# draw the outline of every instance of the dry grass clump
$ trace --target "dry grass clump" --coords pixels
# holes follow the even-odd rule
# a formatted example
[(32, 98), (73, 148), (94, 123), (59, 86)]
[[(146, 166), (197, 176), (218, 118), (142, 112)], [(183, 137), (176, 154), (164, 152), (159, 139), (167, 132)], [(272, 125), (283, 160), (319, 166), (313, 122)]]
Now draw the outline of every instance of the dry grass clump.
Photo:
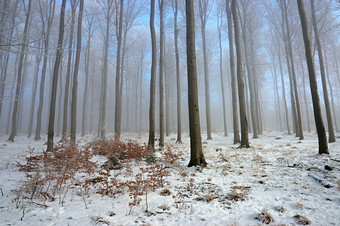
[(260, 213), (254, 218), (265, 224), (269, 224), (273, 222), (274, 222), (274, 220), (267, 210), (265, 209), (260, 212), (262, 213)]
[(310, 225), (311, 223), (311, 221), (307, 218), (304, 216), (299, 215), (295, 215), (294, 217), (297, 224), (304, 225)]

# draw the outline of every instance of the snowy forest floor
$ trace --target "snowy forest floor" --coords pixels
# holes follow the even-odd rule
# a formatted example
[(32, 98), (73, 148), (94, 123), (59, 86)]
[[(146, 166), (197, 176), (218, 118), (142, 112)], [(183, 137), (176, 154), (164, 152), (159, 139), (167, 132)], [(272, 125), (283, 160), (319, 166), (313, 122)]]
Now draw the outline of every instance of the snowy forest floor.
[[(340, 225), (340, 134), (337, 134), (337, 142), (329, 145), (330, 155), (318, 155), (317, 133), (305, 133), (305, 139), (301, 141), (292, 135), (276, 132), (267, 132), (258, 139), (251, 139), (251, 148), (239, 149), (232, 143), (232, 134), (225, 138), (222, 134), (213, 134), (213, 140), (206, 140), (203, 133), (203, 150), (208, 166), (202, 170), (193, 167), (187, 168), (190, 156), (189, 139), (188, 134), (183, 134), (183, 144), (176, 144), (176, 134), (166, 137), (166, 143), (173, 153), (182, 158), (174, 162), (161, 160), (166, 154), (166, 150), (157, 150), (155, 155), (159, 161), (153, 164), (154, 168), (144, 160), (128, 162), (122, 167), (109, 171), (109, 175), (101, 174), (101, 178), (110, 177), (111, 189), (117, 189), (109, 195), (97, 194), (100, 187), (94, 180), (99, 177), (100, 166), (108, 159), (103, 156), (96, 155), (90, 159), (96, 163), (97, 172), (92, 175), (79, 174), (79, 178), (92, 179), (93, 183), (83, 187), (72, 182), (56, 192), (55, 198), (43, 197), (30, 199), (24, 196), (24, 191), (13, 194), (12, 190), (19, 190), (25, 180), (29, 179), (25, 175), (30, 173), (21, 171), (17, 163), (24, 164), (27, 156), (42, 153), (45, 147), (43, 141), (34, 141), (23, 136), (16, 137), (15, 143), (6, 142), (7, 136), (0, 136), (0, 225), (173, 225), (255, 225), (269, 223), (273, 225), (311, 224), (316, 225)], [(140, 139), (134, 134), (123, 134), (123, 140), (133, 139), (141, 144), (147, 142), (147, 133)], [(158, 185), (154, 188), (145, 186), (147, 179), (157, 180)], [(112, 182), (127, 181), (130, 185), (112, 188)], [(79, 141), (80, 146), (92, 141), (94, 137), (88, 136)], [(157, 170), (167, 173), (155, 175), (149, 170)]]

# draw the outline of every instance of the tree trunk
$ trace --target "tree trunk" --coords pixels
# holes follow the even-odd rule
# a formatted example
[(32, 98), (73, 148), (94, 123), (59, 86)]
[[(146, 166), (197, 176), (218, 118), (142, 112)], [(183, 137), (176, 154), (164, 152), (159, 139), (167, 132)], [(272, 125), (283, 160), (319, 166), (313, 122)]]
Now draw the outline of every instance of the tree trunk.
[(211, 129), (210, 98), (210, 93), (209, 76), (208, 59), (206, 41), (206, 32), (207, 12), (207, 7), (208, 1), (206, 0), (199, 0), (199, 14), (201, 25), (201, 31), (203, 48), (203, 52), (204, 70), (205, 98), (206, 112), (207, 132), (207, 140), (211, 140), (212, 138), (211, 133)]
[[(60, 17), (59, 32), (58, 43), (54, 68), (53, 74), (52, 87), (51, 95), (50, 110), (49, 121), (48, 132), (47, 151), (52, 151), (53, 149), (54, 126), (55, 116), (56, 94), (57, 91), (59, 67), (61, 58), (63, 45), (64, 31), (64, 20), (65, 14), (66, 0), (63, 0), (62, 3)], [(82, 5), (83, 0), (80, 0)], [(81, 24), (81, 17), (80, 19), (79, 18)], [(82, 13), (80, 12), (80, 17)]]
[(200, 124), (199, 111), (198, 99), (197, 80), (196, 57), (195, 48), (195, 20), (194, 13), (193, 0), (186, 0), (186, 32), (187, 54), (187, 63), (188, 85), (188, 100), (189, 114), (190, 136), (190, 142), (191, 154), (190, 161), (187, 167), (195, 166), (199, 166), (203, 169), (207, 164), (204, 157), (202, 149), (201, 136)]
[(65, 87), (64, 86), (65, 92), (64, 97), (63, 116), (62, 136), (62, 140), (65, 141), (67, 138), (68, 117), (69, 95), (69, 91), (71, 74), (72, 57), (73, 53), (73, 39), (74, 31), (75, 15), (75, 11), (76, 9), (75, 4), (73, 0), (71, 0), (72, 16), (71, 20), (70, 37), (68, 48), (68, 59), (66, 76)]
[(311, 43), (308, 31), (308, 25), (307, 18), (305, 13), (304, 4), (303, 0), (297, 0), (303, 35), (305, 47), (305, 52), (307, 61), (309, 76), (311, 91), (313, 103), (314, 115), (316, 125), (317, 129), (319, 144), (319, 154), (329, 154), (327, 140), (326, 133), (322, 117), (319, 95), (318, 94), (318, 90), (316, 76), (314, 63), (312, 55)]
[(249, 146), (248, 131), (248, 125), (246, 113), (246, 107), (244, 91), (244, 84), (242, 66), (242, 53), (240, 41), (240, 37), (239, 24), (237, 12), (237, 3), (236, 1), (232, 1), (232, 5), (231, 5), (234, 24), (235, 39), (235, 43), (237, 56), (237, 78), (238, 84), (239, 106), (240, 110), (241, 132), (241, 142), (240, 147), (245, 147), (247, 148), (251, 146)]
[(158, 0), (160, 15), (160, 47), (159, 68), (159, 102), (159, 108), (160, 116), (159, 121), (160, 119), (160, 124), (159, 129), (160, 127), (160, 133), (159, 146), (162, 147), (164, 146), (164, 86), (163, 82), (164, 74), (164, 14), (164, 0)]
[(21, 86), (22, 74), (23, 64), (26, 47), (27, 40), (28, 34), (28, 29), (31, 11), (31, 6), (32, 0), (28, 0), (28, 7), (26, 15), (25, 24), (23, 34), (23, 40), (21, 46), (20, 56), (18, 70), (15, 99), (12, 116), (12, 130), (10, 135), (8, 139), (8, 141), (14, 142), (14, 137), (16, 136), (17, 130), (17, 119), (18, 105), (20, 93)]
[[(44, 38), (44, 55), (43, 66), (41, 75), (40, 88), (39, 102), (37, 114), (37, 122), (35, 134), (35, 140), (39, 140), (42, 138), (40, 137), (41, 131), (42, 117), (44, 101), (44, 97), (46, 94), (44, 96), (45, 88), (45, 81), (47, 66), (48, 55), (49, 49), (50, 33), (53, 20), (54, 16), (55, 6), (55, 0), (51, 0), (53, 1), (50, 4), (49, 13), (47, 18), (47, 29), (46, 34)], [(45, 27), (44, 25), (43, 27), (43, 31), (44, 31)], [(44, 19), (43, 17), (42, 20)]]
[[(223, 14), (220, 12), (218, 12), (218, 29), (219, 47), (219, 68), (220, 72), (221, 90), (222, 99), (223, 113), (223, 120), (224, 136), (228, 136), (227, 127), (226, 108), (225, 94), (223, 76), (223, 63), (222, 56), (223, 58), (222, 51), (222, 39), (221, 35), (222, 23)], [(221, 11), (223, 10), (221, 9), (220, 9)]]
[(71, 129), (70, 138), (73, 143), (77, 142), (76, 141), (76, 136), (77, 122), (76, 124), (77, 116), (77, 94), (78, 80), (78, 76), (80, 60), (81, 45), (82, 37), (82, 24), (83, 12), (84, 0), (80, 0), (79, 13), (78, 17), (77, 38), (77, 46), (74, 72), (73, 81), (72, 93), (71, 112)]
[(176, 71), (177, 99), (177, 139), (176, 143), (182, 143), (181, 128), (181, 86), (180, 67), (179, 58), (178, 39), (178, 30), (177, 26), (178, 6), (178, 0), (175, 0), (174, 19), (174, 31), (175, 51)]
[(238, 111), (237, 100), (236, 82), (235, 73), (234, 52), (233, 48), (234, 49), (232, 25), (232, 18), (230, 6), (230, 0), (227, 0), (226, 4), (226, 8), (228, 24), (228, 30), (229, 48), (230, 68), (231, 81), (232, 97), (233, 118), (234, 141), (234, 145), (235, 144), (240, 142), (239, 127)]
[(150, 23), (151, 42), (152, 44), (152, 59), (151, 70), (150, 91), (150, 96), (149, 117), (149, 136), (148, 145), (152, 147), (153, 148), (154, 147), (155, 135), (155, 82), (156, 76), (157, 58), (157, 54), (156, 37), (154, 24), (155, 10), (155, 0), (151, 0)]
[(326, 79), (325, 70), (324, 66), (322, 50), (321, 43), (319, 35), (319, 31), (317, 25), (315, 11), (314, 0), (311, 0), (311, 1), (312, 22), (313, 26), (316, 43), (319, 61), (320, 67), (321, 77), (323, 90), (323, 94), (326, 111), (327, 120), (329, 136), (329, 142), (335, 142), (335, 135), (333, 126), (333, 122), (331, 112), (328, 94)]
[(32, 130), (33, 126), (34, 116), (35, 104), (37, 88), (38, 80), (39, 67), (41, 60), (41, 50), (42, 50), (41, 46), (41, 42), (39, 42), (37, 48), (38, 48), (38, 52), (35, 58), (35, 65), (33, 83), (32, 94), (32, 98), (31, 103), (29, 120), (28, 133), (28, 138), (30, 138), (32, 134)]

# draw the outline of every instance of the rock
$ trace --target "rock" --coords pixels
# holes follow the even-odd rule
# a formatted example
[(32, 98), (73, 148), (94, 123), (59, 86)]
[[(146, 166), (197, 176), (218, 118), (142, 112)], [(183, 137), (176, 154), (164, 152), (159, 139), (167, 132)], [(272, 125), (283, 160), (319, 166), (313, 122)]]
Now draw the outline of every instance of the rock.
[(325, 169), (329, 171), (332, 171), (334, 168), (328, 165), (325, 165)]

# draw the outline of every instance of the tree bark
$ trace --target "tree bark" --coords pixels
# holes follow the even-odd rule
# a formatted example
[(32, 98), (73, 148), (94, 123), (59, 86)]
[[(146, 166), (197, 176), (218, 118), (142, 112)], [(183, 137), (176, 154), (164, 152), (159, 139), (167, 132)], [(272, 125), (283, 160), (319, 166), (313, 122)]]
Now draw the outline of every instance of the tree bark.
[(331, 112), (328, 94), (326, 78), (324, 65), (323, 56), (320, 38), (319, 35), (319, 31), (317, 25), (315, 11), (315, 7), (314, 0), (311, 0), (311, 1), (312, 22), (313, 26), (316, 43), (319, 61), (321, 76), (323, 90), (323, 94), (326, 111), (327, 123), (328, 124), (329, 142), (335, 142), (335, 135), (333, 126), (333, 122)]
[(304, 6), (304, 0), (297, 0), (303, 35), (305, 47), (305, 51), (307, 62), (309, 75), (310, 85), (313, 103), (314, 115), (316, 125), (317, 129), (319, 144), (319, 154), (329, 154), (327, 140), (326, 133), (322, 117), (319, 95), (318, 94), (318, 90), (316, 76), (314, 63), (312, 55), (311, 44), (310, 37), (309, 37), (307, 17), (306, 16)]
[(154, 148), (155, 134), (155, 82), (156, 76), (157, 58), (157, 54), (156, 37), (154, 24), (155, 10), (155, 0), (151, 0), (150, 23), (151, 42), (152, 44), (152, 59), (151, 70), (150, 91), (150, 96), (149, 117), (149, 136), (148, 145)]
[(71, 129), (70, 138), (73, 143), (77, 142), (76, 141), (77, 117), (77, 96), (78, 78), (80, 59), (81, 46), (82, 38), (82, 26), (83, 12), (84, 0), (80, 0), (79, 13), (78, 17), (77, 38), (77, 46), (75, 64), (74, 68), (73, 83), (72, 91), (71, 112)]
[(238, 109), (237, 102), (236, 80), (235, 75), (234, 51), (233, 35), (232, 26), (233, 26), (232, 21), (232, 15), (230, 7), (230, 0), (226, 0), (226, 6), (228, 25), (228, 30), (229, 48), (230, 68), (231, 81), (232, 97), (233, 118), (234, 141), (234, 145), (235, 144), (240, 142), (239, 125)]
[(50, 107), (49, 123), (48, 130), (48, 132), (47, 151), (52, 151), (53, 149), (54, 126), (55, 116), (56, 94), (57, 91), (59, 67), (61, 58), (63, 45), (64, 31), (64, 20), (65, 14), (66, 0), (63, 0), (62, 3), (60, 16), (59, 33), (57, 49), (55, 62), (53, 74), (51, 98)]
[(195, 20), (194, 13), (193, 0), (186, 0), (186, 32), (187, 54), (187, 63), (188, 85), (188, 100), (189, 114), (190, 136), (190, 144), (191, 152), (190, 161), (187, 167), (195, 166), (199, 166), (203, 169), (207, 164), (204, 157), (202, 149), (201, 136), (200, 124), (199, 111), (198, 99), (197, 80), (196, 57), (195, 48)]
[(231, 5), (234, 24), (235, 39), (235, 43), (237, 56), (237, 78), (238, 84), (239, 106), (240, 110), (241, 132), (241, 141), (240, 148), (244, 147), (249, 148), (248, 127), (248, 125), (246, 113), (246, 107), (244, 91), (244, 82), (243, 78), (242, 61), (242, 53), (240, 41), (240, 37), (239, 24), (237, 12), (237, 2), (234, 0)]
[(160, 13), (160, 47), (159, 68), (159, 109), (160, 117), (159, 115), (160, 124), (159, 129), (160, 127), (160, 133), (159, 146), (162, 147), (164, 146), (164, 86), (163, 82), (164, 74), (164, 0), (158, 0), (159, 9)]

